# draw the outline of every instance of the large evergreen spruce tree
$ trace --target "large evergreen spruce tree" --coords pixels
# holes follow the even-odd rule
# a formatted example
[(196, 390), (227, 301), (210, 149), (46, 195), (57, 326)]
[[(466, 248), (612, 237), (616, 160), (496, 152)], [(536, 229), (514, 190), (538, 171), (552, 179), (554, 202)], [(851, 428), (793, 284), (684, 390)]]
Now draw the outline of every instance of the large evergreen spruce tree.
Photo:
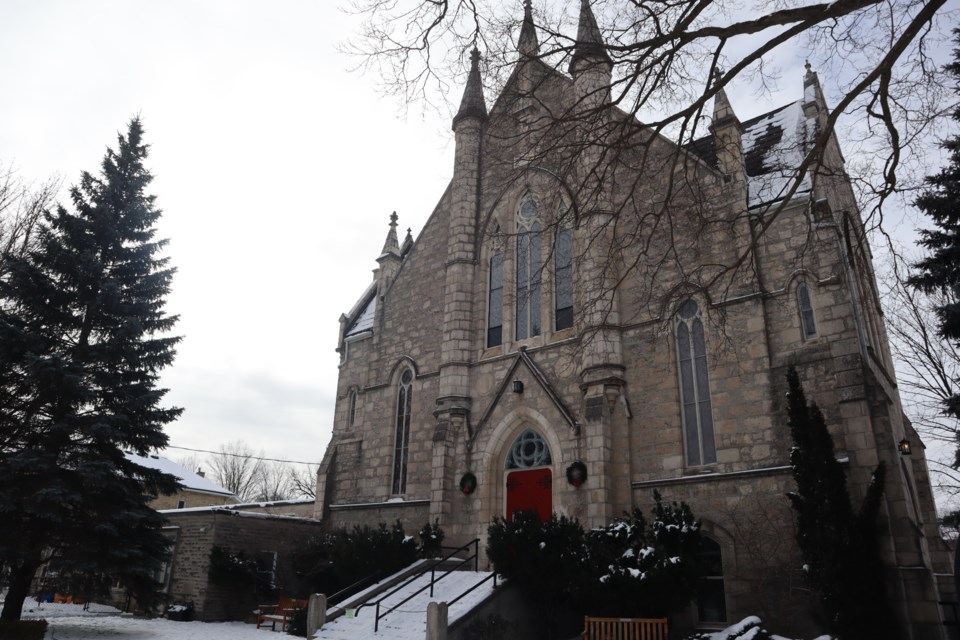
[(811, 586), (820, 598), (830, 630), (842, 640), (879, 640), (900, 638), (896, 624), (887, 605), (876, 525), (884, 486), (885, 467), (882, 461), (874, 472), (859, 512), (854, 514), (842, 465), (835, 457), (834, 443), (822, 413), (815, 403), (808, 404), (796, 370), (791, 368), (788, 373), (788, 422), (794, 444), (790, 459), (797, 488), (797, 492), (788, 494), (797, 515), (798, 543), (805, 562), (804, 571)]
[[(931, 217), (936, 229), (921, 230), (919, 243), (931, 253), (915, 265), (917, 271), (908, 280), (909, 284), (927, 293), (941, 293), (946, 303), (936, 308), (938, 319), (937, 333), (943, 338), (960, 345), (960, 135), (955, 135), (943, 142), (943, 147), (949, 151), (950, 163), (937, 174), (926, 178), (929, 187), (916, 199), (915, 204), (922, 212)], [(944, 412), (960, 420), (960, 391), (945, 400)], [(960, 92), (960, 47), (954, 50), (954, 62), (946, 66), (946, 70), (953, 76)], [(960, 428), (957, 432), (958, 445), (955, 457), (954, 467), (960, 469)], [(960, 105), (952, 113), (952, 119), (960, 124)], [(954, 41), (960, 46), (960, 28), (954, 31)], [(954, 380), (954, 384), (960, 385), (960, 380)]]
[(168, 544), (161, 533), (161, 517), (146, 505), (151, 496), (176, 491), (177, 478), (130, 462), (123, 451), (146, 454), (167, 444), (163, 426), (176, 418), (181, 410), (160, 406), (165, 390), (156, 388), (159, 372), (173, 361), (177, 339), (166, 335), (177, 319), (163, 311), (173, 272), (160, 253), (166, 241), (156, 239), (154, 226), (160, 214), (147, 190), (153, 177), (143, 164), (148, 152), (139, 118), (134, 118), (115, 150), (107, 150), (99, 177), (83, 172), (79, 185), (70, 190), (73, 212), (61, 207), (46, 213), (39, 246), (24, 257), (7, 256), (9, 271), (0, 282), (0, 566), (5, 566), (10, 587), (0, 619), (17, 620), (36, 571), (45, 561), (64, 578), (83, 578), (86, 589), (117, 577), (139, 594), (148, 594), (154, 585), (153, 576), (166, 557)]

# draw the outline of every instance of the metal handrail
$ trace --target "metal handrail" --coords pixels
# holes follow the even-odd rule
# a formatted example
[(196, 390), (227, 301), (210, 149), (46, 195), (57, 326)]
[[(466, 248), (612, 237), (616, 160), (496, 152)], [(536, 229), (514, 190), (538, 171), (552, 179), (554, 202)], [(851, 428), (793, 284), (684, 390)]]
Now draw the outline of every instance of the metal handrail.
[(465, 596), (478, 588), (487, 581), (493, 579), (493, 588), (497, 589), (497, 573), (495, 570), (492, 574), (487, 576), (471, 587), (452, 600), (448, 602), (448, 606), (451, 606)]
[(350, 591), (364, 584), (377, 581), (377, 580), (385, 575), (382, 571), (371, 574), (351, 584), (332, 595), (328, 599), (328, 604), (333, 604), (334, 600), (343, 597), (347, 597), (343, 594), (349, 594)]
[[(432, 597), (434, 584), (454, 570), (473, 560), (475, 568), (474, 570), (478, 570), (479, 547), (479, 539), (477, 538), (459, 547), (455, 548), (449, 547), (440, 547), (452, 550), (449, 554), (435, 561), (384, 595), (374, 603), (368, 602), (355, 609), (354, 613), (355, 617), (364, 606), (375, 605), (376, 612), (374, 632), (378, 632), (379, 620), (428, 588)], [(429, 570), (431, 574), (431, 582), (409, 596), (401, 602), (395, 605), (381, 615), (380, 608), (383, 601), (395, 594), (416, 580), (424, 576)], [(436, 576), (436, 568), (451, 559), (456, 553), (468, 550), (469, 546), (474, 546), (474, 553), (456, 564), (453, 568), (449, 569), (438, 578)]]

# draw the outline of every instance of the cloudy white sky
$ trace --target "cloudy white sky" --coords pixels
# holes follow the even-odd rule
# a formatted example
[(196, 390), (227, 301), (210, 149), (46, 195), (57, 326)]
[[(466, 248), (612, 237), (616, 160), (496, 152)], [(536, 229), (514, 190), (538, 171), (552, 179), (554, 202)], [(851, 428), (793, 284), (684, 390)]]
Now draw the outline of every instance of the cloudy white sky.
[(167, 428), (172, 445), (208, 449), (238, 437), (271, 456), (318, 461), (329, 437), (336, 384), (338, 316), (351, 307), (367, 285), (386, 234), (390, 211), (397, 210), (402, 229), (420, 230), (450, 176), (451, 148), (448, 121), (425, 120), (418, 111), (401, 120), (397, 103), (379, 98), (373, 78), (347, 70), (357, 63), (337, 50), (356, 28), (356, 21), (328, 1), (152, 0), (0, 0), (0, 74), (4, 86), (0, 109), (0, 165), (14, 164), (24, 178), (39, 180), (60, 172), (69, 186), (83, 170), (97, 171), (105, 150), (135, 113), (142, 116), (151, 148), (149, 165), (155, 176), (153, 190), (163, 211), (159, 233), (170, 240), (169, 254), (178, 270), (168, 307), (181, 318), (176, 332), (183, 336), (176, 363), (164, 376), (171, 403), (186, 408), (181, 420)]
[[(170, 240), (169, 255), (178, 271), (167, 306), (181, 317), (176, 332), (184, 337), (176, 363), (163, 377), (170, 403), (186, 408), (181, 420), (168, 426), (171, 446), (214, 450), (222, 443), (240, 438), (270, 457), (319, 462), (330, 434), (336, 385), (338, 316), (351, 308), (370, 280), (392, 210), (399, 213), (401, 230), (419, 232), (452, 173), (452, 139), (448, 117), (424, 116), (416, 106), (404, 116), (400, 105), (377, 94), (377, 78), (349, 70), (359, 62), (340, 52), (340, 46), (358, 30), (358, 19), (340, 10), (338, 0), (0, 0), (0, 166), (13, 164), (24, 178), (40, 181), (59, 173), (71, 185), (83, 170), (96, 171), (105, 149), (136, 113), (142, 117), (152, 149), (149, 165), (155, 176), (153, 190), (163, 211), (159, 233)], [(729, 95), (743, 120), (800, 97), (805, 51), (783, 50), (777, 55), (783, 78), (777, 92), (763, 100), (739, 85)], [(454, 78), (451, 101), (455, 110), (463, 78)], [(174, 459), (187, 452), (167, 450)]]

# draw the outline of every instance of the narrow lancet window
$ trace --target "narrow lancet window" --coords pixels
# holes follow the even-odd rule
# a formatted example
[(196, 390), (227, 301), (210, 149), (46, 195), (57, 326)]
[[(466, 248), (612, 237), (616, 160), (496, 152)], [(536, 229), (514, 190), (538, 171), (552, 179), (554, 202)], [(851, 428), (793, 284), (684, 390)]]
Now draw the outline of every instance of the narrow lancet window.
[(493, 347), (502, 344), (503, 306), (503, 275), (504, 255), (502, 250), (498, 250), (490, 258), (488, 313), (487, 334), (487, 347)]
[(407, 470), (411, 414), (413, 373), (408, 369), (403, 372), (401, 376), (397, 399), (395, 445), (392, 486), (392, 494), (402, 494), (406, 492)]
[(798, 303), (801, 320), (801, 325), (804, 341), (817, 337), (817, 331), (816, 322), (809, 289), (805, 283), (801, 283), (797, 289)]
[(540, 318), (540, 298), (541, 268), (539, 206), (535, 196), (531, 192), (527, 192), (518, 212), (516, 287), (516, 339), (520, 340), (539, 335), (541, 331)]
[(355, 423), (356, 416), (357, 402), (357, 391), (352, 391), (349, 398), (348, 421), (348, 427), (350, 428), (354, 427)]
[(697, 303), (692, 300), (688, 300), (680, 306), (676, 319), (676, 332), (684, 435), (687, 464), (693, 466), (716, 463), (716, 453), (707, 367), (704, 329)]
[(557, 234), (554, 254), (555, 300), (555, 329), (559, 330), (573, 327), (573, 258), (572, 231), (568, 228), (561, 228)]

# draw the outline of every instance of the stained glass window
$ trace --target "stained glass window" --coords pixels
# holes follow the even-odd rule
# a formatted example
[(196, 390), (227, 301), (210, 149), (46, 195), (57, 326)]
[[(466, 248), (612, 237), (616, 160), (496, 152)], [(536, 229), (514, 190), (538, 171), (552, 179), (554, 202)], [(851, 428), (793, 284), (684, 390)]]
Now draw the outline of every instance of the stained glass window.
[(676, 323), (676, 332), (684, 435), (687, 464), (693, 466), (716, 463), (716, 456), (712, 412), (707, 365), (704, 329), (697, 303), (692, 300), (688, 300), (679, 307)]
[(402, 372), (397, 399), (395, 446), (392, 487), (392, 494), (401, 494), (406, 491), (407, 469), (409, 445), (412, 393), (411, 385), (413, 378), (412, 371), (408, 369)]
[(514, 441), (508, 453), (505, 466), (506, 469), (522, 469), (543, 466), (551, 464), (551, 458), (549, 448), (546, 442), (538, 432), (528, 428)]

